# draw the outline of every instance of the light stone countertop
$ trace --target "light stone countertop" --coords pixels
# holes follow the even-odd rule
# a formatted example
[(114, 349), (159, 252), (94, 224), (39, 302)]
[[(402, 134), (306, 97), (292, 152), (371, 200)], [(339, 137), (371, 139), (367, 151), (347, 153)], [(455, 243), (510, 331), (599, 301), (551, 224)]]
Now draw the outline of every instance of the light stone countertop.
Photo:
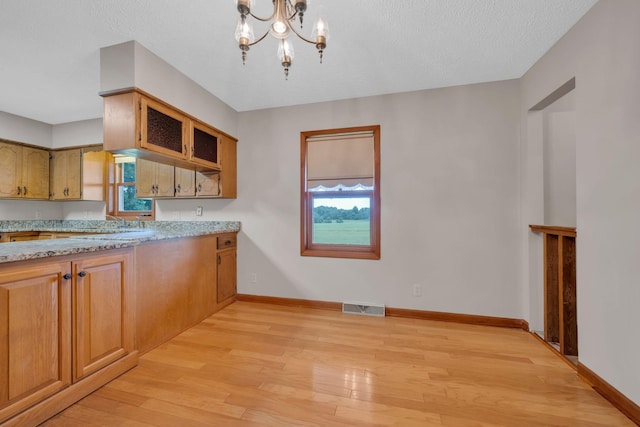
[(0, 243), (0, 263), (4, 263), (56, 256), (100, 251), (132, 246), (148, 241), (180, 238), (240, 231), (240, 223), (235, 221), (146, 221), (140, 224), (136, 221), (126, 221), (123, 227), (119, 221), (107, 221), (37, 220), (35, 221), (0, 221), (0, 233), (27, 231), (62, 232), (85, 232), (91, 234), (55, 239)]

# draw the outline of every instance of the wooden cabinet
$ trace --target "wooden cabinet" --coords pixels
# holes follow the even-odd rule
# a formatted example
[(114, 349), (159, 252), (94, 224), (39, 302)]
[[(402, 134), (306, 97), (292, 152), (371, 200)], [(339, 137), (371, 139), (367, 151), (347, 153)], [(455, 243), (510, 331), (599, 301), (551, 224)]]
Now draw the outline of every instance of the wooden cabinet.
[(140, 198), (155, 197), (173, 197), (175, 189), (174, 186), (174, 167), (169, 165), (143, 159), (136, 159), (136, 197)]
[(196, 185), (195, 181), (196, 173), (192, 170), (182, 168), (178, 167), (175, 167), (174, 180), (175, 178), (175, 197), (194, 197), (196, 194)]
[(237, 198), (237, 190), (236, 141), (228, 138), (221, 138), (220, 151), (221, 157), (220, 164), (221, 168), (221, 172), (196, 172), (195, 178), (196, 182), (196, 197)]
[(196, 197), (218, 197), (220, 194), (220, 173), (215, 172), (209, 173), (200, 172), (196, 172), (195, 177), (195, 193)]
[(0, 270), (0, 310), (3, 314), (0, 318), (0, 337), (3, 344), (0, 348), (0, 422), (67, 387), (71, 382), (71, 281), (63, 277), (70, 272), (69, 263), (53, 262), (45, 265), (27, 268), (7, 268)]
[(42, 149), (34, 148), (6, 142), (0, 142), (0, 198), (9, 198), (46, 199), (49, 197), (49, 151)]
[(64, 257), (4, 264), (0, 265), (0, 339), (5, 345), (0, 346), (0, 423), (8, 420), (9, 425), (36, 425), (133, 366), (138, 357), (134, 347), (135, 312), (132, 303), (136, 295), (131, 270), (132, 250), (109, 251), (95, 255)]
[(73, 380), (78, 380), (106, 366), (133, 350), (132, 329), (134, 324), (126, 318), (128, 314), (126, 305), (128, 259), (120, 253), (83, 259), (73, 264), (73, 275), (75, 279), (75, 297), (74, 338)]
[(214, 129), (196, 120), (190, 120), (189, 127), (189, 141), (190, 143), (189, 158), (192, 162), (210, 169), (220, 169), (220, 147), (222, 144), (222, 135)]
[(81, 149), (72, 149), (70, 150), (62, 150), (51, 154), (51, 194), (50, 198), (53, 200), (59, 200), (68, 198), (73, 199), (80, 199), (80, 193), (81, 156)]
[(220, 198), (236, 198), (235, 157), (233, 162), (229, 160), (229, 168), (219, 172), (196, 172), (186, 169), (163, 164), (143, 159), (136, 159), (136, 197), (145, 197)]
[(217, 302), (220, 303), (235, 297), (237, 290), (236, 243), (236, 233), (231, 233), (218, 236), (217, 249), (218, 247), (217, 260), (218, 267), (217, 270)]
[[(138, 297), (136, 301), (138, 322), (136, 331), (138, 348), (143, 353), (165, 342), (190, 327), (200, 322), (215, 312), (234, 301), (236, 281), (235, 250), (236, 232), (186, 238), (145, 242), (135, 247), (137, 286)], [(219, 291), (221, 279), (224, 289)], [(220, 264), (217, 263), (220, 254)]]
[(111, 151), (196, 171), (207, 172), (223, 170), (225, 161), (229, 162), (231, 174), (231, 162), (235, 166), (235, 157), (232, 162), (228, 158), (231, 152), (235, 156), (235, 147), (225, 155), (225, 141), (231, 141), (235, 143), (235, 139), (193, 117), (150, 95), (138, 90), (104, 96), (104, 150)]
[(217, 306), (216, 299), (216, 251), (217, 239), (215, 235), (145, 242), (135, 247), (138, 298), (136, 300), (138, 321), (136, 329), (138, 348), (143, 353), (161, 344), (202, 320), (214, 312)]
[(108, 154), (100, 149), (79, 148), (51, 151), (51, 183), (50, 200), (93, 200), (100, 201), (105, 199), (107, 158)]
[(8, 232), (0, 234), (0, 242), (4, 243), (7, 242), (14, 242), (34, 240), (38, 240), (40, 233), (36, 232), (25, 231), (23, 232)]
[(139, 96), (140, 134), (140, 147), (155, 152), (179, 159), (186, 159), (189, 151), (187, 145), (187, 118), (179, 112), (161, 103), (144, 96)]

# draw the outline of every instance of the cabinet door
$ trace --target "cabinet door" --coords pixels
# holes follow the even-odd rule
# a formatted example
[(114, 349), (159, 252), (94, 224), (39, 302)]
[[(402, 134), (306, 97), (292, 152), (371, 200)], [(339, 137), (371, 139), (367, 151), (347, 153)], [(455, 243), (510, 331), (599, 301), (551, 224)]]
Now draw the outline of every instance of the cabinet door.
[(176, 167), (175, 170), (175, 197), (191, 197), (195, 196), (195, 172), (192, 170)]
[(81, 199), (81, 149), (73, 149), (71, 150), (57, 151), (52, 155), (51, 166), (51, 199), (55, 200), (76, 199)]
[(49, 263), (32, 267), (0, 267), (0, 343), (0, 422), (66, 387), (71, 381), (71, 335), (71, 281), (62, 277), (71, 271), (70, 263)]
[(76, 297), (75, 301), (74, 336), (73, 379), (77, 380), (94, 372), (127, 354), (131, 349), (127, 339), (126, 310), (125, 294), (126, 296), (128, 259), (126, 255), (114, 254), (86, 258), (73, 264)]
[(22, 177), (23, 197), (33, 199), (49, 199), (49, 152), (45, 150), (23, 147), (22, 160)]
[(149, 197), (174, 197), (174, 166), (167, 165), (143, 159), (136, 159), (136, 197), (140, 198)]
[(0, 142), (0, 197), (5, 198), (13, 198), (18, 197), (22, 194), (21, 181), (21, 168), (22, 164), (21, 161), (22, 147), (17, 145)]
[(189, 158), (193, 163), (214, 169), (220, 169), (220, 161), (219, 152), (221, 141), (221, 135), (213, 129), (199, 122), (191, 120), (189, 128), (190, 146), (190, 154)]
[(208, 173), (196, 172), (196, 197), (214, 197), (220, 195), (220, 173)]
[(66, 198), (71, 199), (80, 200), (82, 196), (82, 156), (80, 148), (66, 151), (66, 175), (67, 189)]
[(217, 291), (217, 300), (219, 303), (228, 299), (236, 295), (236, 250), (234, 249), (220, 251), (218, 254)]
[(141, 97), (141, 147), (153, 151), (167, 155), (176, 158), (183, 159), (187, 159), (187, 143), (186, 138), (187, 130), (186, 119), (183, 115), (176, 111), (150, 99)]
[(156, 173), (156, 163), (154, 162), (142, 159), (136, 159), (136, 197), (140, 198), (151, 197), (155, 197)]
[(155, 197), (174, 197), (175, 192), (174, 179), (174, 166), (158, 163), (156, 163), (156, 188)]

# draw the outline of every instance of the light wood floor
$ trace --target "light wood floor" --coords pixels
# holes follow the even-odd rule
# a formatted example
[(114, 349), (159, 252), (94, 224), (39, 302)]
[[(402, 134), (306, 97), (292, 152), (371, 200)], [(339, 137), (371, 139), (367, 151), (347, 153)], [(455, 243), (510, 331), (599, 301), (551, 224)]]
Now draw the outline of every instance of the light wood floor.
[(409, 319), (364, 317), (336, 312), (237, 302), (141, 358), (138, 366), (45, 423), (46, 427), (61, 426), (427, 426), (629, 426), (635, 425), (577, 377), (576, 372), (528, 333), (516, 330)]

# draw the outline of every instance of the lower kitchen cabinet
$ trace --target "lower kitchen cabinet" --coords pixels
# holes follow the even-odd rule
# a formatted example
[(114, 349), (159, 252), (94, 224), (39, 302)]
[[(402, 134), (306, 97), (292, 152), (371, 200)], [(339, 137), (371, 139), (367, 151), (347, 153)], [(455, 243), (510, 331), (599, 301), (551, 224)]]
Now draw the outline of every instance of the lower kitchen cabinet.
[(75, 335), (74, 345), (73, 374), (74, 381), (82, 378), (108, 365), (133, 349), (132, 331), (133, 327), (130, 318), (127, 322), (126, 290), (127, 281), (126, 274), (128, 260), (121, 254), (87, 258), (72, 264), (75, 281), (75, 316), (73, 324)]
[(0, 340), (8, 345), (0, 347), (0, 422), (3, 421), (67, 387), (71, 382), (71, 281), (64, 278), (65, 274), (70, 273), (70, 263), (61, 262), (31, 267), (3, 269), (0, 273), (0, 310), (4, 315), (0, 317)]
[(8, 344), (0, 347), (0, 422), (9, 425), (36, 425), (135, 365), (137, 358), (134, 338), (135, 312), (132, 303), (136, 293), (131, 274), (132, 249), (122, 249), (91, 255), (79, 255), (3, 264), (0, 267), (0, 341)]
[[(232, 286), (235, 296), (235, 249), (236, 233), (220, 234), (145, 242), (135, 247), (137, 295), (136, 302), (136, 314), (138, 319), (144, 319), (136, 324), (137, 347), (142, 354), (163, 343), (206, 318), (232, 302), (234, 298), (228, 297), (223, 301), (219, 297), (219, 280), (223, 279), (223, 284), (226, 288), (222, 295), (228, 295)], [(227, 241), (233, 242), (233, 248), (217, 249)], [(219, 253), (221, 262), (217, 265)]]
[(217, 261), (218, 265), (217, 272), (217, 302), (222, 303), (236, 296), (237, 289), (236, 244), (236, 234), (227, 234), (218, 236), (218, 248)]

